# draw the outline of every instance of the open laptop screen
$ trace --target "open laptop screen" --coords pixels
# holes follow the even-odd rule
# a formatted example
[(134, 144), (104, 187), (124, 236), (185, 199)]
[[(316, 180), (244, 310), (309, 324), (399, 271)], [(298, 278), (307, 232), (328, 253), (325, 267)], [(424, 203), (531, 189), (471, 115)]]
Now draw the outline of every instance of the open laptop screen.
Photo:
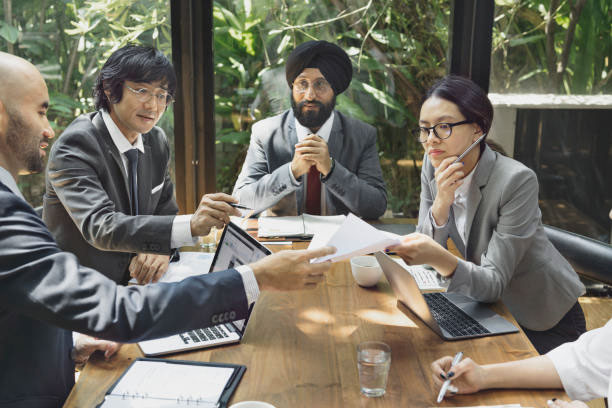
[[(225, 228), (222, 236), (220, 240), (212, 263), (209, 272), (213, 272), (225, 270), (248, 264), (256, 261), (272, 253), (254, 238), (247, 233), (231, 221)], [(248, 321), (248, 317), (247, 320), (239, 320), (233, 322), (234, 326), (243, 334)], [(249, 309), (249, 317), (253, 306), (252, 304)]]
[(270, 251), (247, 233), (231, 221), (224, 230), (210, 268), (209, 272), (214, 272), (233, 268), (254, 262), (270, 254)]

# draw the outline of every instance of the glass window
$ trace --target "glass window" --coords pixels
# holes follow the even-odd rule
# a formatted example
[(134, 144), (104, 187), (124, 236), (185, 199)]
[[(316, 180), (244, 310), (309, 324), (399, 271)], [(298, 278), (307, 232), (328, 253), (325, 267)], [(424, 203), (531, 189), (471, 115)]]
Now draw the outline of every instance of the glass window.
[(608, 118), (612, 109), (612, 70), (610, 65), (612, 52), (612, 6), (609, 0), (592, 0), (584, 1), (496, 0), (491, 63), (490, 95), (495, 107), (495, 119), (490, 137), (504, 147), (508, 154), (532, 168), (537, 173), (540, 186), (540, 204), (543, 222), (605, 242), (610, 242), (612, 194), (609, 181), (612, 174), (612, 142)]
[(445, 75), (450, 5), (448, 0), (400, 0), (389, 2), (358, 0), (339, 1), (335, 0), (257, 0), (245, 1), (219, 0), (214, 3), (214, 28), (217, 159), (217, 190), (231, 192), (244, 160), (250, 137), (250, 128), (254, 122), (279, 113), (290, 107), (290, 92), (286, 83), (284, 67), (286, 57), (298, 44), (310, 40), (325, 40), (336, 43), (348, 53), (352, 60), (354, 76), (350, 88), (338, 97), (336, 108), (340, 111), (375, 126), (378, 131), (378, 147), (389, 196), (389, 211), (414, 218), (418, 212), (420, 183), (419, 172), (423, 153), (420, 145), (410, 137), (410, 129), (415, 126), (422, 96), (434, 79)]
[[(60, 0), (30, 0), (26, 1), (4, 0), (4, 8), (0, 8), (0, 49), (24, 58), (36, 65), (45, 78), (50, 93), (50, 109), (48, 115), (57, 136), (79, 115), (93, 110), (92, 90), (99, 69), (114, 50), (128, 43), (135, 43), (155, 46), (171, 58), (170, 11), (168, 0), (143, 0), (137, 1), (119, 0), (111, 2), (103, 0), (76, 0), (68, 2)], [(45, 187), (45, 175), (41, 174), (20, 176), (19, 185), (26, 199), (34, 206), (41, 205)], [(170, 107), (158, 124), (165, 130), (172, 147), (174, 142), (172, 108)], [(174, 173), (174, 159), (170, 167)]]

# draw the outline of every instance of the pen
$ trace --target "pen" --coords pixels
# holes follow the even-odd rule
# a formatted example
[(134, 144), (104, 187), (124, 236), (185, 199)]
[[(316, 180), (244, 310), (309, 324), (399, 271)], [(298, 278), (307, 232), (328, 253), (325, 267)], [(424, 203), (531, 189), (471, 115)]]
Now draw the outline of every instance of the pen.
[(229, 205), (235, 208), (240, 209), (247, 210), (251, 210), (253, 209), (240, 204), (230, 203), (229, 204)]
[[(437, 399), (437, 403), (439, 403), (442, 401), (445, 394), (449, 386), (450, 386), (451, 380), (449, 377), (443, 384), (441, 388)], [(463, 352), (458, 352), (453, 359), (453, 360), (451, 364), (451, 369), (458, 364), (461, 360), (463, 356)]]
[(452, 164), (458, 163), (477, 145), (485, 138), (487, 134), (485, 133), (480, 137), (471, 145), (455, 160), (454, 160)]

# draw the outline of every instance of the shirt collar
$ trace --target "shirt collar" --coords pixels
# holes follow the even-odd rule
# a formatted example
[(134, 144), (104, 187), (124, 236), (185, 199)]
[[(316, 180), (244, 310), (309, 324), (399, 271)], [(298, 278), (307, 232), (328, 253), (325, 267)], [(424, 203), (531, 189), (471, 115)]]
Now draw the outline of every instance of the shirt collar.
[(118, 127), (110, 115), (106, 110), (102, 109), (102, 118), (106, 126), (113, 141), (119, 152), (123, 154), (127, 151), (131, 149), (136, 148), (144, 154), (145, 152), (141, 134), (139, 134), (136, 140), (133, 145), (131, 144)]
[(473, 177), (478, 166), (478, 161), (475, 166), (472, 170), (463, 180), (463, 184), (456, 189), (455, 192), (455, 198), (466, 199)]
[[(321, 127), (316, 133), (320, 137), (328, 143), (330, 136), (334, 118), (334, 112), (333, 110), (328, 118)], [(296, 117), (295, 120), (295, 125), (298, 142), (302, 140), (307, 136), (313, 133), (309, 128), (305, 127), (299, 123)]]
[(25, 199), (24, 198), (17, 185), (15, 180), (10, 172), (2, 167), (0, 167), (0, 182), (1, 182), (7, 186), (11, 191), (19, 197), (23, 199)]

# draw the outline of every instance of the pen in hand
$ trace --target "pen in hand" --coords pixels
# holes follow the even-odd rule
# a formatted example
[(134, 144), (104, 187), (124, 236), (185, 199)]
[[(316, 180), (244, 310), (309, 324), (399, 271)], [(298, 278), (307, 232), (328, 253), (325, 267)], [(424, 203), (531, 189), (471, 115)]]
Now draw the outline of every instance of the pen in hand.
[(485, 133), (481, 136), (463, 152), (458, 158), (454, 160), (452, 164), (454, 164), (460, 162), (469, 152), (485, 138), (487, 134)]
[(251, 210), (253, 209), (240, 204), (230, 203), (228, 203), (230, 206), (239, 209), (247, 210)]
[[(445, 395), (448, 388), (450, 386), (451, 380), (452, 379), (448, 378), (447, 379), (443, 384), (438, 395), (437, 402), (438, 403), (442, 402), (444, 395)], [(460, 362), (463, 356), (463, 352), (458, 352), (453, 359), (452, 363), (451, 364), (450, 370)]]

